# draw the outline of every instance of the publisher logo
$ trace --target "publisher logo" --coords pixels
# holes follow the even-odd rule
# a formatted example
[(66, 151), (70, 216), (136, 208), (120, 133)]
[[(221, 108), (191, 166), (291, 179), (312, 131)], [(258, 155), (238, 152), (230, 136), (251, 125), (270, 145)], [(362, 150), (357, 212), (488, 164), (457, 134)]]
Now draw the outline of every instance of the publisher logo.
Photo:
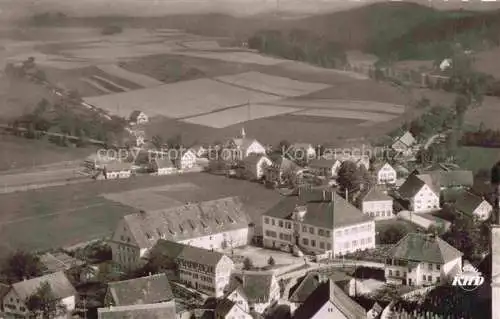
[(461, 273), (456, 275), (453, 279), (452, 286), (457, 286), (467, 291), (473, 291), (483, 284), (485, 279), (479, 271), (471, 265), (464, 265)]

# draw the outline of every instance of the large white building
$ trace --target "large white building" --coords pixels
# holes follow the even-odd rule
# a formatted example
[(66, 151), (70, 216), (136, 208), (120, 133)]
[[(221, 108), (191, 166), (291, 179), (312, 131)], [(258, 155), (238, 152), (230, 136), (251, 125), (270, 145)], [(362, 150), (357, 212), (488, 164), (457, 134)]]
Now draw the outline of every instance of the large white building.
[(234, 263), (230, 258), (219, 252), (196, 247), (165, 240), (159, 240), (151, 252), (150, 256), (155, 255), (173, 261), (177, 266), (177, 270), (180, 281), (187, 285), (208, 295), (215, 297), (220, 297), (224, 295), (224, 290), (230, 281), (231, 274), (234, 268)]
[(333, 191), (308, 189), (299, 191), (299, 196), (286, 197), (263, 215), (263, 241), (265, 247), (279, 249), (292, 247), (296, 245), (305, 251), (314, 254), (335, 256), (375, 247), (375, 224), (373, 218), (365, 215), (359, 210)]
[(143, 212), (127, 215), (119, 222), (109, 243), (112, 249), (113, 261), (125, 269), (134, 269), (142, 264), (141, 258), (154, 246), (159, 239), (164, 239), (206, 249), (222, 249), (247, 245), (250, 237), (248, 226), (250, 222), (241, 202), (238, 197), (229, 197), (210, 201), (189, 204), (164, 210), (149, 212)]
[(372, 187), (361, 199), (361, 209), (364, 214), (372, 217), (376, 220), (389, 219), (394, 217), (393, 210), (393, 198), (386, 194), (381, 190), (376, 187)]
[(385, 275), (387, 282), (397, 284), (413, 286), (431, 285), (438, 284), (462, 271), (462, 253), (438, 237), (434, 235), (418, 233), (410, 233), (403, 238), (389, 251), (387, 255)]
[[(43, 284), (47, 283), (55, 296), (62, 306), (64, 306), (66, 313), (70, 313), (75, 309), (76, 297), (77, 292), (63, 271), (45, 275), (16, 283), (12, 285), (7, 293), (3, 298), (2, 302), (5, 313), (13, 317), (19, 317), (23, 318), (28, 316), (29, 314), (26, 303), (27, 299), (34, 295)], [(64, 318), (65, 314), (60, 312), (59, 316)]]
[(439, 190), (436, 190), (431, 180), (423, 178), (427, 176), (411, 174), (401, 186), (399, 187), (398, 192), (401, 199), (408, 201), (409, 205), (408, 209), (416, 213), (424, 213), (437, 210), (440, 208), (440, 201)]

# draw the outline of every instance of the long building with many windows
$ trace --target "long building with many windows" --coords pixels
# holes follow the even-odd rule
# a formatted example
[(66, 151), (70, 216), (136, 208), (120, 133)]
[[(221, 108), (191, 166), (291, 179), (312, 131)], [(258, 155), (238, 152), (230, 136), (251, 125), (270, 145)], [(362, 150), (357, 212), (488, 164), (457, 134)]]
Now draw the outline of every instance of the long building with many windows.
[(290, 249), (295, 246), (308, 253), (315, 254), (327, 254), (331, 256), (342, 255), (356, 251), (375, 247), (375, 224), (373, 218), (365, 215), (359, 210), (333, 191), (319, 190), (309, 190), (300, 190), (299, 196), (285, 198), (263, 215), (263, 240), (265, 248)]

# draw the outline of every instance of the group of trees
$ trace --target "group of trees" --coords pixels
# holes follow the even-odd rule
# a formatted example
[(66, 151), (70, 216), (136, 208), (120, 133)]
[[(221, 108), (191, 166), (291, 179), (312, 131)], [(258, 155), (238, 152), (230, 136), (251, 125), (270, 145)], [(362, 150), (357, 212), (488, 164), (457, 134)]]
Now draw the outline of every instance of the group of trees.
[(369, 172), (363, 165), (358, 165), (351, 161), (344, 161), (341, 165), (337, 174), (337, 178), (336, 180), (339, 187), (339, 191), (344, 195), (347, 191), (350, 200), (354, 199), (358, 193), (364, 189), (368, 189), (373, 183), (371, 174)]
[(343, 48), (339, 44), (325, 39), (307, 31), (295, 29), (288, 32), (273, 30), (260, 31), (248, 39), (248, 44), (249, 48), (258, 50), (260, 52), (267, 54), (281, 57), (286, 59), (302, 61), (328, 68), (334, 68), (342, 66), (346, 64), (347, 60), (346, 54)]
[(500, 130), (484, 129), (481, 128), (477, 131), (473, 132), (464, 132), (460, 141), (461, 145), (472, 146), (489, 147), (496, 148), (500, 147)]

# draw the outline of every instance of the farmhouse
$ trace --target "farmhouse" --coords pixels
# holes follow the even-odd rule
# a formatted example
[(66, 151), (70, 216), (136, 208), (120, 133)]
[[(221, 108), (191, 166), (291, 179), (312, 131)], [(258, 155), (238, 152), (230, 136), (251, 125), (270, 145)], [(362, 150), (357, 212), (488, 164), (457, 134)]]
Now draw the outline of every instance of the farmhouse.
[(314, 291), (296, 311), (293, 315), (292, 319), (312, 319), (333, 318), (346, 319), (357, 318), (355, 319), (367, 318), (366, 310), (349, 297), (332, 279), (328, 281), (320, 284)]
[[(226, 293), (228, 293), (228, 297), (234, 300), (237, 300), (241, 298), (246, 298), (251, 312), (254, 311), (261, 314), (272, 304), (280, 299), (280, 287), (275, 275), (271, 273), (249, 273), (245, 272), (243, 273), (232, 273), (228, 288)], [(238, 290), (237, 294), (233, 293)]]
[(230, 258), (221, 253), (211, 250), (191, 246), (166, 240), (160, 239), (150, 253), (150, 256), (160, 256), (162, 260), (171, 260), (176, 266), (176, 271), (180, 281), (210, 296), (216, 297), (220, 297), (224, 295), (224, 289), (229, 282), (230, 276), (234, 268), (234, 264)]
[(215, 319), (230, 319), (234, 318), (245, 319), (251, 319), (253, 318), (249, 313), (242, 309), (241, 305), (236, 302), (226, 298), (219, 301), (215, 309)]
[(315, 254), (326, 254), (332, 256), (342, 255), (361, 249), (375, 248), (375, 226), (373, 218), (367, 216), (333, 191), (319, 190), (299, 190), (299, 196), (290, 196), (283, 199), (263, 215), (263, 239), (264, 247), (288, 249), (296, 245), (305, 251)]
[(243, 160), (244, 175), (253, 180), (259, 180), (264, 177), (265, 171), (266, 168), (271, 166), (272, 162), (267, 156), (260, 154), (251, 154)]
[(368, 216), (374, 217), (376, 220), (389, 219), (394, 217), (393, 212), (393, 199), (377, 187), (371, 187), (365, 194), (361, 196), (361, 208), (362, 212)]
[(250, 313), (250, 306), (248, 302), (248, 298), (244, 292), (242, 287), (243, 286), (238, 284), (233, 287), (227, 287), (224, 299), (227, 299), (232, 301), (238, 305), (244, 312), (249, 313)]
[(134, 269), (142, 263), (141, 259), (156, 243), (160, 238), (206, 249), (223, 249), (227, 247), (235, 247), (247, 245), (249, 240), (249, 218), (243, 208), (241, 201), (235, 197), (230, 197), (205, 202), (195, 203), (169, 209), (149, 212), (142, 212), (125, 216), (118, 224), (109, 243), (112, 249), (113, 259), (117, 264), (126, 269)]
[(102, 171), (102, 174), (98, 175), (99, 180), (100, 179), (120, 179), (127, 178), (131, 177), (132, 171), (132, 166), (130, 163), (115, 161), (104, 164)]
[(195, 153), (191, 150), (186, 150), (179, 152), (173, 159), (175, 166), (176, 167), (181, 170), (191, 169), (195, 167), (196, 165), (197, 157)]
[(170, 301), (174, 298), (170, 284), (167, 278), (166, 274), (162, 273), (133, 279), (108, 283), (108, 288), (106, 294), (104, 303), (106, 307), (123, 306), (141, 304), (153, 304)]
[(466, 170), (451, 170), (447, 171), (443, 170), (436, 170), (432, 171), (428, 171), (422, 172), (417, 176), (422, 176), (429, 175), (430, 179), (437, 189), (442, 190), (454, 188), (469, 188), (473, 186), (473, 175), (472, 171)]
[(171, 159), (167, 158), (165, 159), (161, 158), (158, 158), (154, 159), (151, 165), (152, 170), (159, 175), (168, 175), (173, 174), (177, 172), (177, 169), (173, 163)]
[(129, 118), (130, 123), (133, 124), (144, 124), (148, 122), (149, 120), (148, 116), (145, 113), (137, 110), (132, 112)]
[(399, 153), (407, 154), (411, 151), (412, 147), (416, 144), (416, 140), (414, 136), (408, 131), (401, 136), (396, 139), (392, 145), (392, 149)]
[(266, 154), (266, 148), (260, 143), (254, 139), (246, 138), (246, 134), (244, 129), (242, 129), (241, 136), (237, 138), (234, 138), (227, 143), (227, 148), (234, 151), (233, 154), (233, 159), (240, 160), (252, 154)]
[(271, 165), (265, 168), (265, 178), (267, 182), (280, 184), (284, 183), (287, 179), (291, 179), (292, 181), (296, 181), (298, 177), (298, 173), (300, 172), (300, 168), (297, 164), (283, 156), (281, 156), (274, 161)]
[(9, 291), (3, 298), (3, 306), (6, 313), (12, 316), (20, 316), (25, 317), (28, 311), (25, 301), (37, 292), (37, 290), (45, 284), (49, 285), (54, 295), (69, 312), (73, 311), (75, 308), (76, 291), (64, 273), (65, 272), (56, 272), (16, 283), (12, 285)]
[(395, 184), (397, 179), (397, 173), (395, 169), (388, 163), (387, 162), (383, 162), (381, 163), (377, 163), (373, 165), (372, 169), (376, 177), (376, 180), (377, 184)]
[(304, 277), (299, 279), (298, 283), (291, 288), (289, 292), (289, 299), (291, 311), (293, 313), (296, 309), (302, 305), (307, 299), (326, 279), (318, 273), (314, 272), (309, 272)]
[(421, 175), (415, 175), (411, 174), (399, 188), (398, 192), (401, 199), (408, 201), (409, 205), (408, 209), (413, 211), (416, 213), (423, 213), (439, 209), (440, 205), (440, 200), (438, 191), (434, 190), (434, 185), (431, 185), (432, 181), (424, 181)]
[(326, 177), (327, 178), (331, 178), (336, 176), (341, 165), (342, 164), (340, 160), (336, 159), (314, 159), (309, 162), (308, 167), (313, 171), (320, 176)]
[(106, 308), (98, 308), (98, 319), (116, 319), (120, 318), (141, 319), (154, 318), (171, 319), (175, 319), (179, 318), (176, 312), (176, 306), (174, 301), (165, 302), (153, 304), (139, 304), (133, 305), (112, 307)]
[(493, 210), (493, 206), (489, 203), (483, 198), (469, 192), (464, 192), (459, 196), (457, 196), (454, 206), (457, 211), (470, 217), (474, 217), (481, 221), (489, 219)]
[(403, 238), (389, 251), (387, 255), (385, 275), (388, 283), (400, 284), (412, 286), (416, 286), (437, 284), (459, 273), (462, 269), (462, 253), (434, 234), (410, 233)]

